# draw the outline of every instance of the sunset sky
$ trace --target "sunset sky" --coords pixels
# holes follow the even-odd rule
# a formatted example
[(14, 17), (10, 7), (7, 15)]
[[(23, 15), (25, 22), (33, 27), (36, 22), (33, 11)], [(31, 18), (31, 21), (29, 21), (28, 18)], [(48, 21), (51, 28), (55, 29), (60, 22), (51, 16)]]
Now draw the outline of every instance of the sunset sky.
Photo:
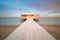
[(6, 17), (10, 16), (14, 17), (18, 17), (19, 14), (26, 12), (30, 10), (35, 12), (39, 12), (41, 14), (49, 14), (56, 13), (60, 14), (60, 0), (0, 0), (0, 17), (5, 17), (6, 15)]

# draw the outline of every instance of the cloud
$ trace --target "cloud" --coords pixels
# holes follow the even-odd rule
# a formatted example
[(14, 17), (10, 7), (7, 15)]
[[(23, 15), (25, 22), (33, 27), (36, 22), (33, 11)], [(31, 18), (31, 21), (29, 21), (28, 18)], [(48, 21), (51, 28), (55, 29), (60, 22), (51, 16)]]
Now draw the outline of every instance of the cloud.
[[(44, 14), (49, 14), (50, 13), (51, 15), (51, 12), (58, 13), (60, 13), (59, 9), (60, 11), (60, 0), (7, 0), (5, 1), (3, 0), (0, 5), (0, 17), (18, 17), (18, 15), (22, 12), (28, 11), (31, 10), (38, 12), (39, 10), (40, 14), (46, 15)], [(53, 10), (55, 11), (50, 11)], [(6, 13), (7, 12), (9, 13)]]
[(7, 14), (0, 14), (0, 17), (19, 17), (20, 15), (20, 13), (10, 14), (11, 13)]
[(38, 2), (34, 2), (30, 3), (30, 5), (37, 8), (40, 8), (45, 9), (43, 8), (50, 9), (59, 9), (60, 7), (60, 0), (42, 0)]

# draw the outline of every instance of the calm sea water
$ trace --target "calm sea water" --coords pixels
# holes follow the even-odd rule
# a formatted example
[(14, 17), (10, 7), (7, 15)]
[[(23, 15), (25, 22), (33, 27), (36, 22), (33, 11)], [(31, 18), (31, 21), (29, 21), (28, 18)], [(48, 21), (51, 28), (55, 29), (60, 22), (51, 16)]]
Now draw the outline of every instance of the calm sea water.
[[(21, 22), (23, 21), (19, 18), (0, 18), (0, 22)], [(60, 18), (41, 18), (37, 21), (40, 22), (60, 22)]]
[(0, 22), (21, 22), (21, 19), (19, 18), (0, 18)]

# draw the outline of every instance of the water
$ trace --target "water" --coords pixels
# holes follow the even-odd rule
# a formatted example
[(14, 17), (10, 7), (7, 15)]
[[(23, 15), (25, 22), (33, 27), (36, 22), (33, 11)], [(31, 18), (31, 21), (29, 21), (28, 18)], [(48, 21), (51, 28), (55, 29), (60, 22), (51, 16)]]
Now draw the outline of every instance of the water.
[(10, 18), (6, 17), (8, 18), (0, 18), (0, 22), (21, 22), (21, 19), (16, 17), (17, 18)]
[(60, 22), (60, 18), (41, 18), (40, 17), (39, 22), (58, 22), (59, 23)]
[[(0, 22), (21, 22), (23, 21), (19, 18), (18, 17), (14, 18), (0, 18)], [(60, 18), (40, 18), (38, 22), (60, 22)]]
[[(3, 24), (12, 24), (10, 23), (16, 24), (14, 23), (19, 24), (17, 23), (22, 23), (22, 19), (21, 19), (18, 17), (12, 17), (14, 18), (10, 17), (2, 17), (4, 18), (0, 18), (0, 25)], [(43, 23), (59, 23), (60, 25), (60, 18), (41, 18), (37, 21), (40, 23), (40, 22)]]
[(10, 18), (6, 17), (8, 18), (0, 18), (0, 25), (18, 25), (22, 23), (22, 20), (21, 19), (16, 17), (17, 18)]

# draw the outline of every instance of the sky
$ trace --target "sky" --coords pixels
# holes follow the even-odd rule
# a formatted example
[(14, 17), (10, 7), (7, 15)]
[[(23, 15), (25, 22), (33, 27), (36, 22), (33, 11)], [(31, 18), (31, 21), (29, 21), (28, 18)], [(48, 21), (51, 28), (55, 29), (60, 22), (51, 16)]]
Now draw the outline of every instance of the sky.
[(34, 12), (39, 12), (41, 14), (49, 14), (56, 13), (60, 14), (60, 0), (0, 0), (0, 17), (10, 17), (8, 16), (13, 17), (17, 17), (22, 13), (30, 11), (30, 10)]

